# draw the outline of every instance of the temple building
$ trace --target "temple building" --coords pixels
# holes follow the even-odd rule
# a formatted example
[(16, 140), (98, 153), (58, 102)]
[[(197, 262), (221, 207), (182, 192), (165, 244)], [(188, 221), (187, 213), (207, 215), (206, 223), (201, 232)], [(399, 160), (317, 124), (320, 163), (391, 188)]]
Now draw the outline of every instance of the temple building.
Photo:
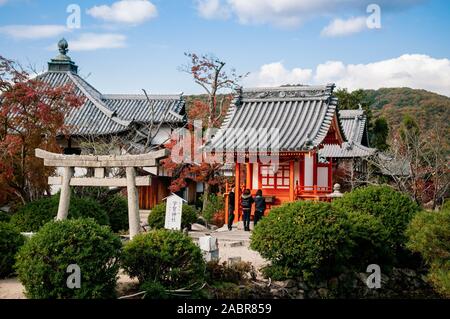
[[(244, 189), (250, 189), (253, 195), (261, 188), (265, 197), (271, 198), (270, 205), (279, 205), (285, 202), (301, 199), (327, 200), (327, 195), (331, 193), (333, 184), (332, 175), (333, 157), (320, 157), (320, 150), (329, 144), (339, 148), (347, 141), (337, 108), (338, 100), (333, 96), (334, 84), (323, 86), (292, 86), (272, 88), (242, 89), (235, 98), (220, 129), (207, 146), (211, 152), (225, 152), (234, 156), (235, 194), (241, 194)], [(277, 129), (279, 134), (277, 144), (272, 146), (272, 155), (277, 155), (279, 164), (275, 165), (262, 163), (257, 157), (267, 150), (261, 150), (258, 132), (265, 128)], [(235, 196), (236, 200), (235, 206), (239, 207), (240, 196)], [(236, 134), (240, 129), (243, 134)]]
[(369, 147), (369, 141), (367, 125), (367, 117), (364, 111), (360, 108), (355, 110), (339, 110), (339, 116), (344, 132), (345, 137), (347, 141), (343, 143), (341, 147), (334, 144), (326, 144), (319, 152), (319, 157), (329, 158), (333, 158), (333, 181), (341, 185), (343, 191), (348, 191), (359, 185), (367, 180), (368, 167), (367, 158), (376, 154), (376, 149)]
[[(185, 100), (182, 94), (171, 95), (119, 94), (102, 94), (78, 74), (78, 67), (67, 54), (68, 50), (68, 43), (63, 38), (58, 44), (60, 54), (48, 63), (48, 71), (37, 76), (38, 79), (52, 86), (58, 86), (71, 85), (75, 91), (83, 100), (82, 106), (72, 110), (65, 116), (65, 123), (69, 128), (69, 135), (60, 135), (59, 143), (66, 154), (81, 154), (83, 144), (84, 152), (90, 152), (90, 145), (93, 149), (96, 143), (114, 145), (117, 140), (126, 141), (127, 149), (118, 149), (113, 151), (120, 153), (139, 153), (146, 147), (159, 149), (170, 137), (172, 131), (186, 124)], [(140, 207), (145, 209), (151, 207), (169, 194), (170, 177), (164, 172), (149, 168), (149, 171), (143, 173), (153, 175), (152, 186), (141, 187), (139, 191)], [(101, 155), (105, 154), (98, 154), (92, 150), (92, 154)], [(79, 175), (87, 173), (79, 171)], [(147, 141), (150, 135), (151, 141)]]

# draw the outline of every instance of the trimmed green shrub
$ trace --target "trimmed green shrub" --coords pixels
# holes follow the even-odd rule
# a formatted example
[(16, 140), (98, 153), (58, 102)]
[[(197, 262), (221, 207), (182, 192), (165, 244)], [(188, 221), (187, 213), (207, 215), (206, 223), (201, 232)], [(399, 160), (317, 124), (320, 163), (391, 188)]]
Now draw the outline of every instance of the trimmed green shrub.
[(128, 208), (127, 199), (119, 193), (119, 189), (110, 189), (106, 187), (74, 187), (73, 190), (75, 195), (80, 198), (84, 198), (89, 197), (93, 199), (100, 204), (102, 208), (107, 214), (109, 218), (109, 224), (114, 232), (124, 231), (129, 229), (128, 220)]
[(224, 199), (222, 196), (218, 196), (215, 194), (210, 194), (205, 208), (202, 212), (202, 216), (205, 218), (208, 223), (212, 223), (217, 213), (222, 212), (223, 212), (225, 206), (224, 203)]
[(429, 263), (439, 260), (443, 262), (450, 261), (450, 211), (444, 210), (446, 211), (434, 212), (420, 211), (422, 212), (417, 213), (409, 225), (406, 233), (409, 239), (407, 247), (413, 251), (420, 253), (426, 262)]
[(392, 248), (403, 247), (406, 242), (406, 238), (404, 233), (410, 221), (419, 208), (408, 196), (399, 192), (388, 186), (366, 186), (345, 194), (342, 198), (334, 200), (332, 205), (343, 212), (353, 212), (372, 215), (379, 219), (386, 229), (389, 235), (389, 244)]
[[(162, 203), (155, 206), (152, 210), (148, 217), (148, 225), (153, 229), (160, 229), (164, 228), (165, 221), (166, 207), (166, 203)], [(181, 227), (182, 229), (186, 228), (190, 228), (191, 225), (197, 221), (197, 213), (194, 207), (183, 203), (182, 210), (182, 216)]]
[[(21, 206), (11, 219), (11, 223), (23, 232), (36, 232), (46, 223), (55, 219), (58, 210), (59, 194), (53, 196), (43, 198)], [(108, 225), (109, 220), (107, 214), (97, 202), (91, 198), (80, 198), (73, 196), (71, 198), (68, 217), (69, 219), (76, 218), (94, 218), (100, 225)]]
[(202, 254), (199, 247), (193, 242), (191, 238), (180, 232), (162, 229), (160, 230), (154, 230), (144, 234), (140, 234), (136, 236), (129, 242), (124, 247), (122, 258), (122, 265), (126, 273), (132, 277), (137, 277), (141, 284), (151, 282), (159, 283), (166, 288), (178, 289), (191, 286), (196, 284), (201, 284), (204, 279), (205, 269), (205, 265)]
[(370, 264), (377, 264), (384, 265), (384, 269), (389, 268), (394, 263), (395, 255), (395, 250), (391, 249), (389, 245), (389, 233), (380, 220), (373, 215), (357, 212), (342, 213), (346, 216), (347, 242), (345, 248), (349, 257), (347, 264), (352, 268), (356, 270), (364, 269)]
[(109, 224), (112, 230), (117, 233), (117, 232), (124, 231), (129, 229), (128, 212), (128, 204), (127, 199), (119, 194), (115, 194), (110, 196), (104, 201), (100, 203), (103, 208), (106, 212), (109, 218)]
[[(120, 254), (122, 245), (120, 239), (112, 233), (109, 227), (99, 225), (92, 219), (73, 219), (46, 223), (31, 239), (26, 242), (17, 255), (16, 269), (20, 280), (25, 288), (27, 297), (35, 299), (73, 299), (114, 298), (117, 276), (119, 268), (118, 258)], [(79, 265), (81, 272), (81, 288), (71, 289), (67, 287), (67, 280), (70, 273), (66, 273), (68, 266), (73, 264)]]
[(274, 267), (288, 268), (291, 276), (302, 276), (307, 280), (316, 278), (323, 274), (336, 271), (339, 265), (343, 265), (348, 252), (345, 248), (347, 241), (347, 225), (345, 215), (335, 211), (329, 203), (318, 203), (306, 201), (299, 201), (286, 204), (272, 209), (269, 215), (258, 223), (251, 236), (251, 248), (259, 252), (261, 256), (271, 261)]
[(442, 210), (449, 210), (450, 212), (450, 198), (446, 198), (443, 203), (441, 209)]
[(318, 280), (347, 270), (364, 271), (368, 264), (376, 263), (386, 265), (392, 265), (394, 252), (388, 245), (389, 234), (383, 224), (375, 217), (371, 215), (357, 212), (344, 212), (337, 209), (330, 203), (302, 201), (288, 203), (279, 207), (272, 209), (270, 214), (254, 229), (251, 239), (251, 248), (257, 251), (265, 258), (271, 261), (271, 264), (263, 269), (263, 274), (275, 280), (280, 280), (298, 277), (302, 277), (308, 281)]
[(0, 222), (0, 278), (2, 278), (10, 275), (14, 272), (13, 268), (15, 261), (14, 257), (19, 249), (24, 243), (25, 239), (13, 226), (4, 222)]
[(160, 300), (169, 299), (172, 297), (171, 296), (164, 286), (158, 282), (144, 282), (140, 287), (141, 290), (145, 291), (145, 293), (143, 297), (143, 299), (153, 299)]
[(11, 214), (8, 213), (0, 210), (0, 222), (4, 222), (8, 223), (9, 222), (11, 218)]
[(437, 264), (432, 264), (428, 277), (434, 288), (437, 292), (446, 298), (450, 298), (450, 262), (445, 265)]
[(436, 290), (445, 296), (450, 298), (450, 210), (442, 210), (439, 212), (430, 212), (424, 211), (417, 213), (409, 225), (406, 233), (409, 239), (407, 247), (413, 251), (421, 254), (424, 260), (430, 267), (429, 278)]

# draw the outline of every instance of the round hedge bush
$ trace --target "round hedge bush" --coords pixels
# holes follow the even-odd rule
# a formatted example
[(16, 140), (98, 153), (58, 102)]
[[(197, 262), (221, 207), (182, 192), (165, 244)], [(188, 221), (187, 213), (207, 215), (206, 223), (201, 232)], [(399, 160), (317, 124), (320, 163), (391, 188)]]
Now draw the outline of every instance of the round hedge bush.
[[(59, 199), (59, 194), (50, 197), (46, 197), (21, 206), (15, 214), (11, 218), (11, 223), (19, 230), (23, 232), (36, 232), (45, 224), (50, 221), (54, 220), (57, 215)], [(83, 198), (72, 196), (70, 202), (68, 218), (92, 218), (102, 225), (108, 225), (109, 221), (108, 216), (104, 209), (96, 201), (89, 197)]]
[[(157, 205), (153, 208), (148, 216), (148, 225), (153, 229), (164, 229), (166, 209), (166, 203), (162, 203)], [(182, 209), (182, 216), (181, 227), (182, 229), (186, 228), (190, 228), (191, 225), (196, 222), (198, 217), (195, 208), (187, 204), (183, 204)]]
[(423, 211), (416, 214), (408, 227), (406, 233), (409, 239), (407, 245), (408, 248), (415, 252), (420, 253), (424, 260), (430, 266), (430, 270), (428, 277), (436, 290), (444, 296), (450, 299), (450, 210), (445, 209), (438, 212), (431, 212)]
[(406, 242), (405, 230), (414, 215), (420, 208), (406, 195), (396, 191), (392, 188), (388, 186), (368, 186), (357, 189), (345, 194), (342, 198), (334, 200), (332, 204), (336, 208), (344, 212), (353, 212), (372, 215), (379, 219), (386, 229), (388, 236), (388, 242), (391, 247), (395, 249), (404, 246)]
[(406, 232), (409, 239), (407, 245), (408, 248), (415, 252), (420, 253), (426, 262), (430, 264), (436, 261), (450, 262), (450, 210), (442, 210), (438, 212), (432, 212), (422, 211), (416, 214), (409, 225)]
[(347, 240), (347, 221), (344, 215), (333, 210), (329, 203), (318, 203), (306, 201), (300, 201), (285, 204), (272, 209), (269, 215), (261, 220), (255, 228), (251, 236), (251, 248), (259, 252), (261, 256), (271, 261), (273, 267), (286, 270), (286, 275), (293, 276), (301, 276), (306, 280), (313, 279), (327, 273), (335, 272), (339, 266), (344, 264), (348, 251), (345, 247)]
[(11, 214), (8, 213), (1, 210), (0, 211), (0, 222), (4, 222), (8, 223), (9, 222), (11, 218)]
[[(120, 239), (112, 233), (109, 227), (99, 225), (92, 219), (71, 219), (62, 221), (50, 222), (46, 224), (30, 239), (26, 242), (17, 255), (16, 267), (19, 279), (26, 289), (26, 297), (36, 299), (73, 299), (114, 298), (117, 276), (119, 268), (118, 260), (122, 246)], [(67, 272), (67, 267), (72, 264), (79, 265), (81, 272), (81, 289), (68, 289), (67, 284), (67, 278), (71, 274)]]
[(112, 230), (117, 233), (117, 232), (124, 231), (129, 229), (128, 212), (128, 204), (127, 199), (122, 196), (118, 194), (113, 194), (115, 195), (110, 196), (105, 200), (100, 203), (102, 207), (106, 212), (108, 216), (109, 220), (109, 224)]
[(121, 231), (129, 230), (128, 219), (128, 208), (127, 199), (118, 192), (118, 189), (110, 189), (106, 187), (74, 187), (73, 192), (76, 197), (83, 198), (88, 197), (99, 203), (103, 210), (107, 213), (109, 220), (109, 224), (112, 230), (117, 233)]
[(10, 275), (14, 272), (13, 268), (15, 261), (14, 257), (19, 249), (24, 243), (25, 239), (12, 225), (2, 222), (0, 222), (0, 278), (6, 277)]
[(319, 280), (347, 270), (364, 272), (368, 264), (376, 263), (386, 265), (392, 264), (393, 252), (387, 246), (388, 234), (384, 226), (378, 219), (371, 215), (354, 212), (343, 212), (334, 208), (330, 203), (303, 201), (298, 201), (280, 206), (272, 209), (269, 215), (262, 220), (254, 230), (251, 237), (251, 248), (257, 251), (265, 258), (271, 261), (271, 265), (263, 270), (266, 276), (278, 280), (301, 277), (309, 281)]
[(200, 248), (193, 242), (191, 238), (181, 232), (162, 229), (160, 230), (153, 230), (148, 233), (137, 235), (129, 242), (124, 247), (122, 257), (122, 267), (132, 278), (137, 277), (141, 285), (142, 284), (151, 282), (160, 284), (167, 288), (178, 289), (193, 285), (202, 283), (205, 275), (205, 263)]

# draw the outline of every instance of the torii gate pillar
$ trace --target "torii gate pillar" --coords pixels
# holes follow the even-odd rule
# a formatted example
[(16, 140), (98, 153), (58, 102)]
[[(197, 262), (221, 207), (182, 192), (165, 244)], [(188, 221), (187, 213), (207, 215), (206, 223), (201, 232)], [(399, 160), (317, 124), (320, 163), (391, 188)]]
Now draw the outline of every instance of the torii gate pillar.
[(59, 203), (57, 216), (56, 220), (63, 220), (67, 218), (70, 204), (71, 191), (70, 186), (70, 182), (72, 177), (74, 173), (74, 168), (72, 167), (64, 167), (64, 171), (63, 175), (62, 180), (61, 190)]
[(140, 218), (138, 196), (138, 192), (135, 179), (136, 177), (136, 172), (134, 167), (126, 167), (127, 190), (128, 202), (128, 210), (130, 239), (131, 239), (140, 232)]

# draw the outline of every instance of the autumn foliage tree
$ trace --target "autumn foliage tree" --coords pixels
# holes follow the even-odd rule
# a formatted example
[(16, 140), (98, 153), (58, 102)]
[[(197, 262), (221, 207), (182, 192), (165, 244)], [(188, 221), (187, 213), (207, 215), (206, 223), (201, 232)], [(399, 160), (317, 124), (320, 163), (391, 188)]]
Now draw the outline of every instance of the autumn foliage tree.
[[(188, 113), (190, 121), (201, 121), (202, 125), (201, 129), (205, 132), (204, 137), (188, 139), (184, 140), (184, 149), (191, 149), (191, 154), (195, 153), (197, 145), (206, 141), (211, 133), (212, 129), (219, 127), (226, 113), (232, 99), (232, 94), (239, 86), (239, 81), (247, 75), (238, 75), (234, 69), (226, 69), (226, 63), (216, 57), (209, 55), (200, 55), (193, 53), (185, 53), (190, 62), (180, 70), (191, 75), (195, 83), (199, 85), (204, 90), (205, 94), (197, 97), (190, 101), (188, 108)], [(193, 161), (188, 161), (181, 163), (176, 163), (169, 157), (162, 162), (163, 166), (172, 173), (174, 178), (170, 187), (171, 191), (177, 191), (186, 186), (186, 181), (188, 178), (204, 184), (203, 208), (206, 207), (211, 186), (216, 185), (221, 183), (222, 179), (220, 175), (220, 170), (223, 165), (219, 163), (212, 163), (204, 159), (205, 153), (203, 159), (197, 162)], [(173, 140), (165, 146), (172, 150), (178, 141)], [(187, 128), (192, 132), (195, 128), (193, 122), (190, 122)]]
[(32, 78), (19, 64), (0, 56), (0, 191), (4, 200), (7, 198), (14, 201), (18, 200), (24, 203), (38, 198), (48, 191), (47, 178), (54, 172), (54, 168), (44, 167), (42, 161), (34, 157), (35, 148), (40, 148), (54, 152), (61, 152), (57, 142), (57, 136), (68, 133), (68, 128), (64, 124), (64, 115), (75, 107), (79, 107), (82, 102), (70, 86), (53, 87), (39, 80), (39, 77)]

